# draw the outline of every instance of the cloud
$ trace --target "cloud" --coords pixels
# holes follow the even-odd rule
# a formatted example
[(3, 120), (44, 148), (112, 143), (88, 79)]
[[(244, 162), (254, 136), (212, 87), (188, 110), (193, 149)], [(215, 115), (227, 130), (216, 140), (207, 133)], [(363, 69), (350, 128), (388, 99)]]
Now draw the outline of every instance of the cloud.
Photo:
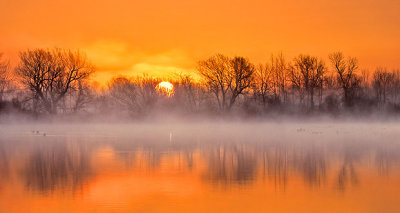
[(196, 75), (195, 70), (195, 60), (189, 57), (184, 51), (176, 49), (172, 49), (164, 51), (148, 52), (131, 47), (128, 43), (119, 41), (101, 40), (93, 43), (87, 47), (82, 49), (87, 55), (89, 59), (97, 67), (97, 72), (94, 76), (94, 80), (98, 81), (105, 84), (108, 81), (113, 77), (122, 75), (129, 76), (146, 75), (158, 78), (165, 78), (170, 79), (175, 77), (179, 73), (183, 73), (192, 75)]

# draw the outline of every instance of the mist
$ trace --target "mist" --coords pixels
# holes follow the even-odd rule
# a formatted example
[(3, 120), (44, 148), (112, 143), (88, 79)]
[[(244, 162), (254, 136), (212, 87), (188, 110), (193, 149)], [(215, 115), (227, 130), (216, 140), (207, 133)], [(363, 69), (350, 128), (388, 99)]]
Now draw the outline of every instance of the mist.
[(342, 120), (360, 119), (373, 120), (398, 119), (400, 99), (400, 76), (398, 70), (390, 71), (380, 66), (373, 72), (359, 70), (358, 60), (354, 57), (348, 57), (340, 52), (330, 53), (328, 62), (309, 54), (301, 54), (291, 60), (287, 59), (283, 54), (273, 55), (263, 64), (254, 65), (248, 58), (240, 56), (231, 57), (221, 54), (213, 55), (197, 63), (199, 79), (184, 73), (180, 73), (167, 79), (154, 76), (117, 76), (101, 88), (91, 77), (96, 71), (96, 66), (91, 63), (82, 52), (68, 49), (55, 48), (51, 49), (29, 49), (20, 53), (19, 62), (13, 67), (2, 55), (0, 59), (0, 122), (36, 121), (113, 122), (132, 122), (168, 120), (174, 121), (197, 120), (253, 120), (266, 121), (289, 120)]
[[(332, 121), (282, 121), (276, 122), (254, 121), (227, 121), (205, 120), (193, 122), (176, 122), (163, 120), (162, 122), (95, 123), (91, 122), (57, 122), (0, 124), (0, 198), (3, 210), (13, 209), (17, 212), (23, 209), (22, 205), (16, 205), (16, 197), (8, 196), (11, 192), (19, 194), (26, 202), (33, 203), (39, 198), (49, 211), (64, 209), (75, 211), (84, 208), (90, 211), (110, 211), (127, 212), (136, 210), (139, 202), (143, 211), (158, 211), (157, 207), (167, 210), (187, 211), (195, 205), (196, 199), (207, 199), (211, 196), (229, 196), (218, 202), (227, 212), (246, 206), (249, 201), (247, 196), (260, 196), (263, 200), (252, 198), (253, 208), (269, 209), (261, 203), (268, 202), (281, 208), (297, 206), (300, 201), (309, 207), (297, 207), (298, 211), (307, 212), (308, 208), (318, 209), (320, 204), (326, 207), (347, 208), (342, 199), (352, 200), (367, 199), (367, 203), (355, 203), (351, 205), (353, 210), (362, 212), (364, 208), (374, 208), (396, 210), (398, 201), (395, 195), (398, 191), (393, 185), (398, 183), (400, 172), (400, 160), (399, 127), (396, 122)], [(45, 206), (34, 207), (33, 212), (43, 212)], [(306, 199), (290, 200), (299, 193)], [(283, 203), (274, 204), (268, 199), (277, 199)], [(188, 198), (188, 202), (177, 204), (183, 198)], [(314, 202), (308, 202), (315, 196), (320, 197)], [(215, 210), (212, 204), (202, 204)], [(231, 204), (236, 198), (241, 202)], [(164, 200), (153, 198), (161, 195)], [(57, 202), (56, 206), (46, 205)], [(202, 212), (201, 208), (192, 211)], [(384, 201), (378, 198), (389, 199)]]
[(98, 87), (90, 77), (97, 69), (81, 52), (65, 49), (32, 49), (21, 52), (19, 64), (15, 68), (3, 61), (0, 67), (0, 211), (1, 212), (43, 212), (205, 212), (268, 211), (275, 209), (279, 212), (335, 212), (339, 209), (351, 209), (355, 212), (398, 212), (400, 175), (399, 112), (400, 72), (379, 68), (371, 74), (359, 70), (357, 59), (338, 52), (330, 54), (329, 65), (318, 57), (302, 54), (289, 61), (283, 55), (273, 56), (265, 64), (255, 65), (246, 57), (217, 54), (198, 62), (199, 79), (181, 73), (167, 80), (151, 76), (117, 76), (104, 87)]

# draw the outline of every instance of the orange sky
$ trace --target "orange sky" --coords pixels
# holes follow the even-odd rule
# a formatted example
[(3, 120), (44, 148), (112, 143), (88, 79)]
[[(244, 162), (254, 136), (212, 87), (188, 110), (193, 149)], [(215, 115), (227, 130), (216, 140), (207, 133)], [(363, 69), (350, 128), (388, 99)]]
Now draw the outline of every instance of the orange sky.
[(96, 75), (97, 80), (103, 82), (115, 75), (133, 75), (139, 73), (146, 73), (163, 77), (174, 77), (173, 73), (186, 72), (194, 72), (196, 61), (218, 52), (230, 55), (241, 55), (246, 56), (256, 63), (267, 60), (270, 54), (282, 52), (290, 58), (300, 53), (307, 53), (326, 58), (330, 52), (341, 50), (347, 55), (358, 56), (362, 68), (372, 69), (377, 66), (385, 66), (389, 68), (400, 68), (400, 0), (282, 0), (278, 1), (260, 0), (248, 0), (244, 1), (232, 0), (148, 0), (144, 1), (100, 0), (0, 0), (0, 52), (4, 52), (11, 60), (15, 60), (18, 51), (28, 48), (39, 47), (51, 47), (78, 48), (86, 52), (99, 71)]

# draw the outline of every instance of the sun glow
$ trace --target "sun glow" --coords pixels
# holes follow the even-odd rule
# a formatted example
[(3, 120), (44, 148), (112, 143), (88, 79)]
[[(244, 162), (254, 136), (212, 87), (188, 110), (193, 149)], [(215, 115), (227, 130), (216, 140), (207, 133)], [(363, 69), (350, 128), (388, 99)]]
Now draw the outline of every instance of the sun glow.
[(164, 94), (169, 97), (171, 97), (174, 93), (174, 88), (173, 84), (169, 83), (171, 82), (164, 81), (162, 82), (160, 82), (156, 87), (156, 88), (160, 93)]

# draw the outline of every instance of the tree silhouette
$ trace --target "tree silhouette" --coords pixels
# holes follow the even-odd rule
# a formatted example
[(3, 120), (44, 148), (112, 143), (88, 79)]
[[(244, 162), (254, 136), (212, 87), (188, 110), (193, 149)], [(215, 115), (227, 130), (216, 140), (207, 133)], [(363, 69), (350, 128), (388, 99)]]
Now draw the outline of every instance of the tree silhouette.
[(394, 89), (396, 82), (396, 75), (394, 72), (390, 72), (388, 71), (384, 68), (377, 68), (373, 76), (372, 84), (376, 94), (376, 96), (378, 103), (386, 104), (389, 95)]
[(187, 74), (180, 74), (179, 77), (179, 81), (175, 83), (175, 92), (173, 98), (174, 101), (176, 105), (181, 107), (187, 112), (195, 113), (200, 111), (201, 106), (203, 103), (206, 97), (205, 96), (206, 93), (205, 88), (194, 80), (193, 77)]
[(120, 77), (112, 79), (106, 88), (99, 90), (95, 82), (89, 81), (90, 74), (95, 70), (80, 52), (55, 48), (53, 49), (36, 49), (20, 52), (19, 62), (12, 73), (8, 62), (0, 59), (0, 97), (1, 107), (11, 113), (21, 112), (36, 116), (47, 113), (52, 114), (60, 113), (64, 114), (80, 112), (91, 114), (110, 112), (135, 115), (134, 117), (150, 115), (158, 109), (160, 113), (165, 110), (176, 113), (182, 113), (186, 116), (221, 112), (221, 115), (233, 114), (250, 116), (276, 112), (292, 114), (306, 112), (328, 113), (337, 115), (348, 110), (361, 113), (374, 110), (386, 112), (400, 112), (400, 70), (388, 70), (380, 67), (373, 72), (366, 70), (358, 71), (358, 62), (356, 58), (345, 58), (341, 51), (328, 55), (333, 71), (328, 73), (323, 59), (313, 56), (301, 54), (288, 62), (282, 54), (272, 55), (268, 61), (255, 66), (244, 56), (229, 57), (221, 54), (217, 54), (198, 62), (197, 70), (200, 77), (187, 73), (178, 75), (175, 79), (162, 79), (174, 84), (174, 96), (164, 97), (155, 88), (161, 80), (145, 76), (141, 77)]
[(294, 59), (294, 63), (291, 67), (289, 73), (290, 79), (294, 88), (297, 88), (300, 92), (304, 92), (308, 94), (309, 100), (309, 106), (312, 110), (314, 107), (314, 96), (316, 89), (322, 87), (323, 79), (324, 74), (326, 70), (324, 63), (319, 59), (317, 57), (313, 57), (309, 55), (300, 55)]
[(141, 78), (129, 79), (125, 77), (117, 77), (112, 80), (109, 85), (109, 91), (111, 96), (118, 106), (122, 106), (123, 108), (128, 110), (131, 114), (136, 115), (143, 115), (149, 112), (155, 105), (159, 97), (159, 95), (156, 90), (157, 80), (145, 77)]
[(283, 55), (281, 54), (277, 56), (271, 55), (270, 61), (264, 65), (262, 64), (255, 68), (253, 83), (252, 85), (253, 93), (257, 100), (259, 100), (264, 108), (266, 107), (267, 103), (278, 104), (282, 102), (286, 103), (288, 100), (288, 65)]
[(59, 103), (72, 88), (78, 88), (79, 83), (87, 79), (94, 70), (93, 66), (88, 62), (84, 55), (77, 51), (66, 50), (57, 48), (51, 49), (36, 49), (24, 51), (20, 53), (20, 62), (16, 69), (16, 74), (22, 78), (22, 82), (31, 92), (31, 96), (44, 107), (45, 111), (51, 114), (56, 114)]
[(266, 108), (268, 102), (272, 93), (273, 87), (273, 73), (270, 65), (268, 64), (264, 65), (260, 64), (255, 70), (254, 74), (253, 93), (255, 97), (261, 104), (263, 108)]
[(3, 55), (0, 52), (0, 103), (2, 102), (6, 93), (10, 92), (10, 88), (12, 79), (10, 72), (10, 66), (8, 62), (7, 61), (3, 61), (2, 58)]
[(354, 103), (355, 90), (359, 87), (360, 81), (356, 74), (358, 67), (358, 62), (356, 58), (350, 57), (346, 60), (341, 52), (336, 52), (329, 55), (329, 59), (337, 74), (337, 80), (340, 86), (343, 90), (343, 99), (346, 106), (352, 106)]
[(241, 57), (236, 57), (232, 59), (233, 75), (233, 81), (230, 85), (230, 89), (231, 93), (230, 101), (227, 109), (231, 109), (236, 100), (239, 95), (243, 94), (246, 89), (249, 88), (252, 82), (252, 79), (254, 71), (254, 66), (250, 63), (248, 59)]
[(217, 54), (205, 60), (198, 62), (198, 69), (200, 74), (203, 78), (208, 88), (214, 95), (218, 103), (219, 109), (223, 111), (230, 110), (236, 101), (238, 96), (244, 93), (245, 90), (250, 87), (254, 71), (254, 66), (250, 63), (248, 59), (242, 57), (238, 57), (230, 58), (221, 54)]

